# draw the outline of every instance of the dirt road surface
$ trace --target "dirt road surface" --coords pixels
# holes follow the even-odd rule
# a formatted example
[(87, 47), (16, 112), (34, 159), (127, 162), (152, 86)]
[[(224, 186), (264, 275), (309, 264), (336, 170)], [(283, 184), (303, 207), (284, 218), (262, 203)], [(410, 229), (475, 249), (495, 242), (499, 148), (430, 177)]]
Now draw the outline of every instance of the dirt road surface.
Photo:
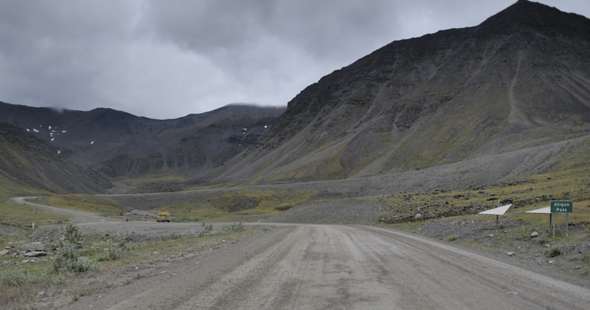
[(444, 244), (407, 234), (365, 226), (297, 225), (280, 227), (259, 238), (214, 251), (197, 259), (189, 259), (173, 266), (158, 276), (138, 280), (132, 284), (95, 296), (83, 297), (68, 309), (336, 309), (583, 309), (590, 309), (590, 290), (553, 279)]
[[(442, 243), (410, 234), (368, 226), (286, 224), (258, 223), (249, 225), (274, 225), (275, 229), (226, 247), (162, 267), (162, 271), (153, 276), (138, 279), (124, 286), (81, 298), (65, 309), (322, 309), (581, 309), (590, 309), (590, 290), (538, 274)], [(119, 222), (84, 212), (61, 209), (29, 202), (24, 198), (14, 198), (15, 201), (73, 216), (83, 229), (150, 232), (157, 234), (199, 229), (195, 223), (162, 224), (143, 222)]]

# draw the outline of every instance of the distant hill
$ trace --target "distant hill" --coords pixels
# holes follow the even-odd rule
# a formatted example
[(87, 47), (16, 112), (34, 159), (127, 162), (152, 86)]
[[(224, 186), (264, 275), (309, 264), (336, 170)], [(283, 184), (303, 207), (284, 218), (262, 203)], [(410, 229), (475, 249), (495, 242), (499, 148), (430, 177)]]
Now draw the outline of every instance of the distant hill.
[(221, 175), (222, 179), (250, 179), (267, 181), (333, 179), (376, 175), (408, 171), (518, 150), (540, 150), (535, 147), (590, 134), (590, 20), (580, 15), (565, 13), (554, 8), (530, 1), (520, 1), (475, 27), (447, 30), (417, 38), (393, 42), (348, 66), (332, 73), (306, 88), (289, 102), (287, 110), (278, 120), (271, 137), (265, 140), (265, 148), (250, 149), (226, 164), (231, 167)]
[(26, 133), (23, 129), (4, 123), (0, 123), (0, 184), (11, 184), (57, 192), (100, 192), (111, 186), (110, 181), (95, 171), (77, 166), (64, 158), (69, 151), (54, 147), (30, 133)]
[(79, 165), (93, 168), (108, 176), (114, 177), (125, 176), (138, 176), (151, 173), (161, 173), (184, 174), (195, 176), (219, 167), (227, 160), (251, 145), (258, 143), (260, 137), (269, 132), (276, 118), (283, 112), (284, 108), (261, 107), (245, 105), (231, 105), (206, 113), (188, 115), (179, 119), (158, 120), (135, 116), (124, 112), (102, 108), (89, 111), (59, 110), (0, 103), (0, 121), (17, 126), (53, 146), (70, 150), (66, 157)]

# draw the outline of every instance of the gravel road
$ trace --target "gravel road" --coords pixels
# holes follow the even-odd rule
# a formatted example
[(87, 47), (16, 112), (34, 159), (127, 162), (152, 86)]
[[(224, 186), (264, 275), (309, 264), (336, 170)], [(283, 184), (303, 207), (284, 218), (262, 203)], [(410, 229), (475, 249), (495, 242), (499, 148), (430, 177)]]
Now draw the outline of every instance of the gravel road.
[[(172, 264), (160, 266), (162, 270), (154, 276), (139, 279), (121, 287), (81, 298), (66, 309), (320, 309), (581, 309), (590, 309), (590, 290), (529, 271), (439, 242), (410, 234), (368, 226), (259, 223), (252, 223), (248, 225), (271, 225), (275, 228), (232, 245)], [(94, 228), (114, 232), (125, 230), (149, 232), (159, 234), (199, 228), (194, 223), (172, 224), (109, 221), (96, 215), (32, 203), (21, 197), (14, 201), (75, 216), (83, 229)]]
[(130, 285), (104, 292), (99, 296), (87, 296), (70, 305), (69, 309), (311, 309), (557, 309), (590, 309), (590, 290), (553, 279), (447, 245), (412, 235), (378, 228), (362, 226), (305, 225), (285, 225), (260, 236), (171, 266), (160, 275), (139, 280)]

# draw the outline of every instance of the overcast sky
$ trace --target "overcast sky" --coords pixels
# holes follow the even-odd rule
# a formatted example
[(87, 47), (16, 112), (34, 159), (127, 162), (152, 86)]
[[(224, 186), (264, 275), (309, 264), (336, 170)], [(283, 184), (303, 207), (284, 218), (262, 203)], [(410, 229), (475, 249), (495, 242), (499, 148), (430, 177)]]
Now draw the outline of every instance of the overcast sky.
[[(446, 28), (473, 26), (511, 4), (516, 0), (412, 0), (173, 0), (98, 0), (94, 1), (54, 0), (0, 0), (0, 101), (20, 104), (88, 110), (97, 107), (110, 107), (140, 115), (158, 118), (169, 118), (206, 111), (231, 103), (255, 103), (263, 105), (284, 105), (308, 84), (394, 40), (418, 36)], [(556, 5), (563, 10), (590, 16), (590, 0), (543, 0), (545, 4)]]

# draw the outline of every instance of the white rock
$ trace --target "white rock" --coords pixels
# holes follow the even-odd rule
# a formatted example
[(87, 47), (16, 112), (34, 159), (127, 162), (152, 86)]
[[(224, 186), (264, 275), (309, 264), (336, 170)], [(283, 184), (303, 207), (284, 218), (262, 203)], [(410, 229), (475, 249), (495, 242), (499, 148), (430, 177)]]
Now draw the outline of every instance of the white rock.
[(506, 252), (506, 255), (510, 256), (514, 256), (516, 254), (513, 252)]
[(539, 236), (539, 233), (537, 231), (533, 231), (530, 235), (531, 238), (535, 238)]
[(23, 256), (28, 257), (35, 257), (46, 256), (47, 254), (47, 252), (42, 250), (33, 250), (35, 251), (31, 251), (25, 252)]

